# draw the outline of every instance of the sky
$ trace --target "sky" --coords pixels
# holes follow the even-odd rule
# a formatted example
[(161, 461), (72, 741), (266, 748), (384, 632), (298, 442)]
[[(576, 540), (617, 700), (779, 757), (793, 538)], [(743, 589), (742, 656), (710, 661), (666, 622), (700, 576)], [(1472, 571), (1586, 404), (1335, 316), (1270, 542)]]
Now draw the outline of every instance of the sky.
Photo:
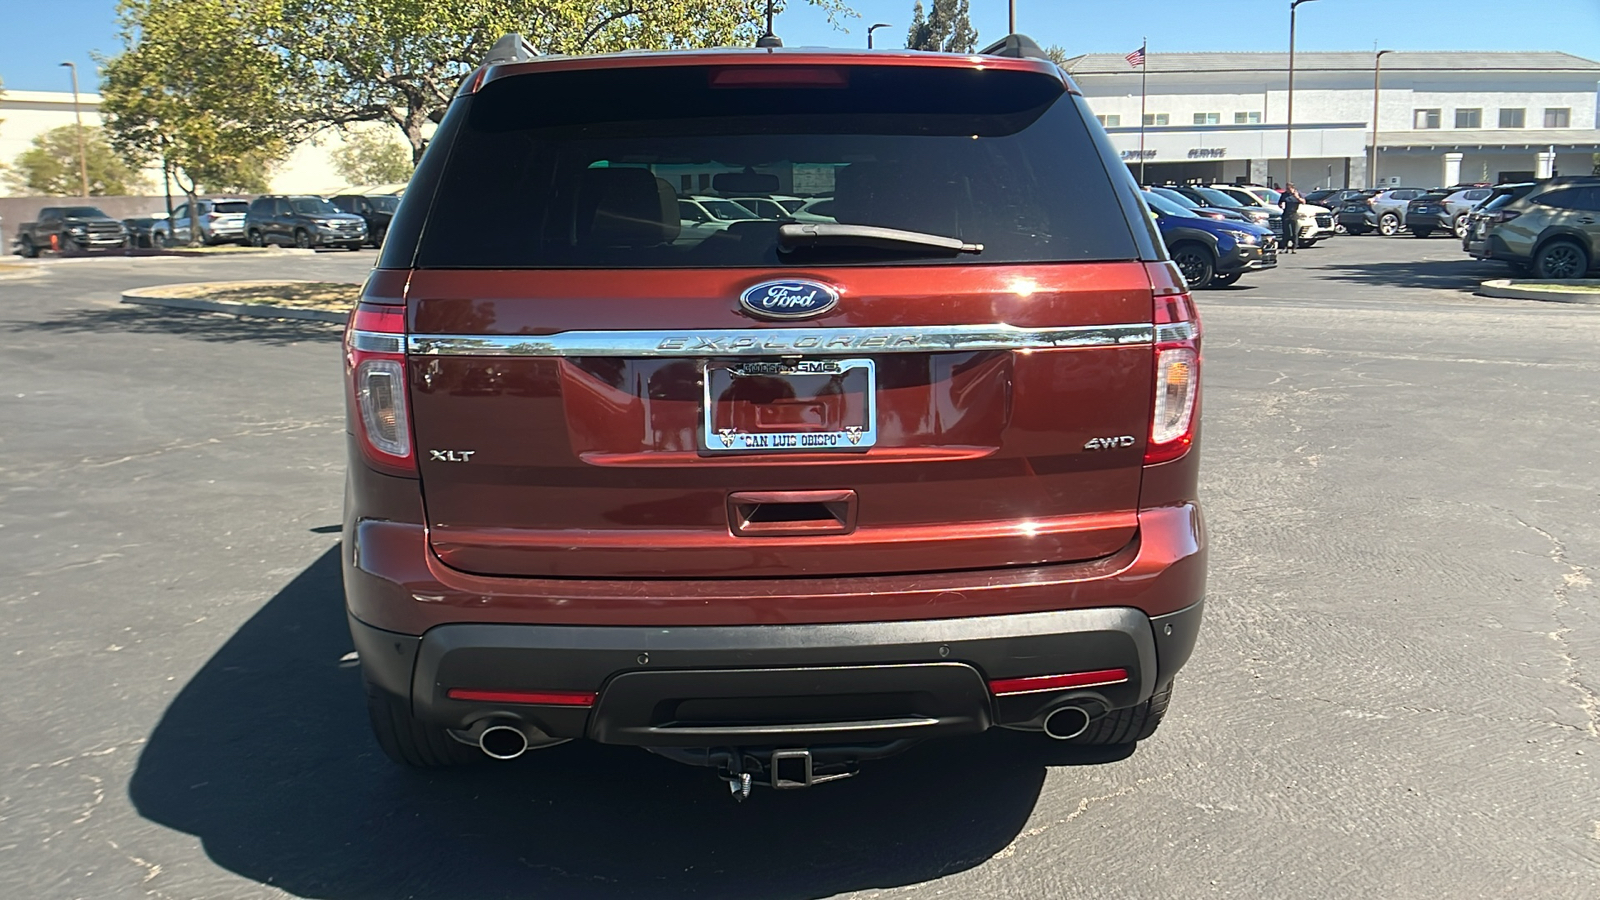
[[(1375, 42), (1395, 50), (1561, 50), (1600, 61), (1600, 0), (1318, 0), (1298, 8), (1297, 50), (1369, 50)], [(1089, 52), (1129, 52), (1148, 37), (1151, 53), (1189, 51), (1281, 51), (1287, 48), (1288, 0), (1016, 0), (1018, 29), (1044, 46), (1061, 45), (1072, 55)], [(67, 59), (78, 64), (82, 90), (96, 89), (94, 54), (114, 55), (120, 48), (115, 18), (116, 0), (0, 0), (0, 81), (13, 90), (70, 90), (70, 74), (58, 64)], [(790, 9), (778, 17), (775, 29), (788, 46), (864, 46), (866, 25), (884, 21), (892, 26), (875, 32), (878, 47), (902, 47), (911, 16), (912, 0), (848, 0), (861, 17), (843, 20), (844, 31), (831, 28), (824, 14), (799, 0), (790, 0)], [(1008, 0), (969, 0), (972, 20), (983, 43), (1005, 36)]]

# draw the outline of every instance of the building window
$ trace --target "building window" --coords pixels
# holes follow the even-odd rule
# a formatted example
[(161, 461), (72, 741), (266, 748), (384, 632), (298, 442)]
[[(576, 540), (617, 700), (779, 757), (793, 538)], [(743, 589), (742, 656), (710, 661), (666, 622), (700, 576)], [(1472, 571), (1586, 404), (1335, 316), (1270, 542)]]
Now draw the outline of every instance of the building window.
[(1193, 125), (1220, 125), (1220, 113), (1211, 112), (1213, 113), (1193, 113)]
[(1164, 126), (1169, 125), (1170, 119), (1168, 113), (1145, 113), (1143, 119), (1145, 126)]
[(1437, 108), (1414, 110), (1414, 129), (1441, 129), (1441, 110)]
[(1461, 108), (1455, 110), (1455, 127), (1459, 129), (1477, 129), (1482, 127), (1482, 108)]
[(1545, 108), (1544, 113), (1544, 128), (1565, 128), (1570, 127), (1570, 108)]
[(1108, 115), (1097, 115), (1096, 118), (1104, 127), (1121, 127), (1120, 115), (1114, 114)]
[(1514, 109), (1502, 108), (1499, 112), (1499, 128), (1525, 128), (1525, 109), (1519, 108)]
[(1234, 124), (1261, 124), (1261, 112), (1236, 112), (1234, 115)]

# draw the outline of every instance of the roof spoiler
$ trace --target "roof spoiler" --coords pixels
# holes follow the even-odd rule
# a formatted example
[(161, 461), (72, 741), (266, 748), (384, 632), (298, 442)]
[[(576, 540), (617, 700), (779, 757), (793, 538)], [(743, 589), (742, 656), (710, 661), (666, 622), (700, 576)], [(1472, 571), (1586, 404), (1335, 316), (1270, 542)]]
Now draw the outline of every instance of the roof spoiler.
[(1045, 60), (1050, 60), (1048, 54), (1038, 46), (1036, 42), (1028, 36), (1018, 33), (1008, 35), (999, 41), (979, 51), (979, 55), (989, 55), (1014, 58), (1027, 58)]
[(538, 57), (540, 53), (519, 33), (508, 33), (498, 40), (492, 47), (483, 61), (484, 66), (530, 61)]

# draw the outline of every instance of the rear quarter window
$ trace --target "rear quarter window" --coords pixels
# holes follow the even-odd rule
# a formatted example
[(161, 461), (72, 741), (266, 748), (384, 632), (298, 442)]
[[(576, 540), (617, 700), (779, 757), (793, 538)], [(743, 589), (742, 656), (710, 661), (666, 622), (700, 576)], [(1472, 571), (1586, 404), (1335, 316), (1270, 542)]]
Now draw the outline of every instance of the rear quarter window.
[[(1140, 255), (1098, 147), (1080, 108), (1055, 76), (1036, 72), (867, 66), (810, 67), (823, 83), (801, 87), (773, 83), (773, 66), (694, 66), (527, 73), (491, 82), (452, 111), (453, 134), (416, 250), (415, 264), (427, 268), (585, 268), (777, 266), (781, 205), (763, 202), (753, 214), (698, 223), (686, 199), (721, 209), (734, 197), (804, 196), (813, 199), (805, 217), (933, 233), (985, 245), (982, 255), (956, 258), (874, 251), (828, 263), (967, 264), (1132, 259)], [(407, 204), (423, 199), (414, 182)]]

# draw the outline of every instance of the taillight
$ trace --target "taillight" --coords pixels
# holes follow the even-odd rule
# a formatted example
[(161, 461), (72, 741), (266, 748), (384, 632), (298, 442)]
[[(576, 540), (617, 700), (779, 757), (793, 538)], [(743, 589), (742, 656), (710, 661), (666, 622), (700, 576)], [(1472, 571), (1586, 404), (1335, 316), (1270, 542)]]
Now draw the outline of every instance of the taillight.
[(1522, 214), (1518, 211), (1506, 210), (1500, 210), (1493, 214), (1492, 220), (1497, 223), (1502, 223), (1511, 221), (1517, 218)]
[(1145, 464), (1165, 462), (1182, 457), (1193, 445), (1199, 381), (1201, 325), (1190, 294), (1186, 290), (1156, 288), (1154, 316), (1155, 334), (1155, 374), (1150, 435), (1145, 454)]
[(346, 370), (356, 414), (355, 430), (364, 454), (378, 468), (402, 474), (415, 474), (416, 466), (411, 437), (406, 394), (405, 320), (404, 307), (361, 303), (352, 314), (345, 334)]

